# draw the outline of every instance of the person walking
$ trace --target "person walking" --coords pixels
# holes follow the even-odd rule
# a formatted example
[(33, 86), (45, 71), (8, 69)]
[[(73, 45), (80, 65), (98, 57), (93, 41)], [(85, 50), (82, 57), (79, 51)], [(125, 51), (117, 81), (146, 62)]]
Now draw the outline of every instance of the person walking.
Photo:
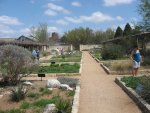
[(38, 49), (36, 51), (37, 57), (38, 62), (40, 57), (40, 52)]
[(133, 67), (132, 72), (133, 76), (137, 76), (138, 70), (140, 67), (141, 62), (143, 62), (140, 52), (138, 46), (135, 46), (130, 55), (130, 59), (131, 59), (133, 63)]
[(32, 51), (32, 56), (34, 61), (36, 61), (37, 55), (37, 53), (35, 49)]

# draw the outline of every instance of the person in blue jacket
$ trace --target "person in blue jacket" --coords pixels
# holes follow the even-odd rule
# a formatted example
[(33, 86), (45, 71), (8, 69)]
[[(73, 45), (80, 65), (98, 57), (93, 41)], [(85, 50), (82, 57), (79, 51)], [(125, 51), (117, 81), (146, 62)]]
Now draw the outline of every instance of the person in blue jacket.
[(143, 62), (140, 52), (138, 46), (135, 46), (133, 50), (130, 55), (130, 59), (131, 59), (133, 63), (133, 67), (132, 72), (133, 76), (137, 76), (138, 70), (140, 67), (141, 62)]

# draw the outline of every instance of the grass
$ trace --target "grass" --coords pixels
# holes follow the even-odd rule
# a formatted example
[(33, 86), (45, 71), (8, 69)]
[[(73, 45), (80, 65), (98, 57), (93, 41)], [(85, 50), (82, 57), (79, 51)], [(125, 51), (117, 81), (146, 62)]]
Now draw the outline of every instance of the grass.
[(32, 71), (34, 72), (32, 73), (79, 73), (79, 71), (80, 65), (76, 63), (72, 64), (60, 64), (62, 65), (56, 64), (52, 64), (49, 66), (40, 66), (40, 68)]
[(40, 97), (40, 94), (38, 93), (30, 92), (30, 94), (29, 92), (27, 96), (31, 98), (35, 98), (36, 99)]
[(75, 91), (74, 90), (72, 91), (68, 91), (67, 94), (69, 96), (74, 96), (75, 95)]

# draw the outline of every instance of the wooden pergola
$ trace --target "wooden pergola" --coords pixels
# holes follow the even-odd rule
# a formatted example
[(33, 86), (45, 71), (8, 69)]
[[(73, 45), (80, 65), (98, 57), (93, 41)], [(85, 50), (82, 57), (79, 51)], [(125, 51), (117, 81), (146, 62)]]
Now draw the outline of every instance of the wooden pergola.
[[(150, 40), (150, 32), (145, 32), (141, 33), (133, 35), (122, 37), (124, 36), (120, 37), (119, 37), (112, 39), (102, 42), (102, 43), (105, 47), (106, 43), (107, 45), (120, 44), (124, 41), (127, 40), (132, 39), (130, 40), (134, 40), (135, 44), (142, 48), (142, 50), (146, 51), (146, 46), (148, 42), (149, 44)], [(128, 47), (128, 44), (127, 45)], [(144, 53), (145, 55), (145, 52)]]

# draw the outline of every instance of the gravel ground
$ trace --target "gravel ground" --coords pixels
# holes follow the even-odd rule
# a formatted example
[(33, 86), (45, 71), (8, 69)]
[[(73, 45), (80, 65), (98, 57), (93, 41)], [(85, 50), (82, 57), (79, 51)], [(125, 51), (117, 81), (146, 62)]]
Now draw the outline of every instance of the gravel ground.
[(116, 75), (110, 76), (112, 75), (107, 75), (96, 61), (90, 56), (88, 52), (83, 52), (83, 65), (81, 77), (81, 86), (80, 99), (79, 112), (77, 113), (141, 113), (141, 112), (134, 102), (130, 99), (122, 89), (114, 82)]

